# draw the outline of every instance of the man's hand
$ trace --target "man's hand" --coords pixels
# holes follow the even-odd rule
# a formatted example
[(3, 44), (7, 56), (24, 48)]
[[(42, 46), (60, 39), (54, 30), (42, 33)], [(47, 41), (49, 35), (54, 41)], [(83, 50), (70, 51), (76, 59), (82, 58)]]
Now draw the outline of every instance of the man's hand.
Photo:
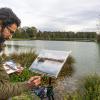
[(39, 86), (41, 82), (41, 77), (39, 76), (34, 76), (32, 77), (28, 80), (28, 84), (30, 88), (34, 86)]
[(22, 72), (24, 68), (22, 67), (17, 67), (18, 69), (16, 72), (17, 75), (20, 75)]

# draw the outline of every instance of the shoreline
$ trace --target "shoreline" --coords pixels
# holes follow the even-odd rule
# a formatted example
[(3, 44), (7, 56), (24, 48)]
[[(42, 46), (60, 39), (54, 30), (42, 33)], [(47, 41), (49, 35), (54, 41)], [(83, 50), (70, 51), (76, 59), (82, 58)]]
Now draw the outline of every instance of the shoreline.
[[(88, 40), (82, 39), (76, 40), (78, 39), (74, 40), (67, 40), (63, 39), (65, 40), (61, 39), (63, 40), (55, 39), (56, 40), (53, 39), (49, 40), (51, 39), (46, 40), (48, 39), (12, 39), (12, 41), (29, 41), (33, 40), (34, 42), (34, 40), (47, 41), (70, 41), (83, 42), (96, 42), (96, 40), (90, 40), (86, 39)], [(10, 41), (9, 39), (8, 41)]]

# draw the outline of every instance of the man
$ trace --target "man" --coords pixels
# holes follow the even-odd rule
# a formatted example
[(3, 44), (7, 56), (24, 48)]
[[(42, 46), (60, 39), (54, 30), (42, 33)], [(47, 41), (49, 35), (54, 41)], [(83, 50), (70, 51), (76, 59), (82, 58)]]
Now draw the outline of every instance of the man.
[[(28, 81), (24, 82), (16, 82), (15, 84), (10, 82), (9, 80), (9, 76), (8, 75), (4, 69), (2, 65), (2, 61), (0, 61), (0, 100), (4, 100), (9, 98), (10, 97), (17, 96), (21, 94), (22, 92), (27, 91), (35, 86), (37, 86), (41, 83), (41, 79), (40, 76), (35, 76), (30, 78)], [(2, 46), (5, 40), (11, 39), (11, 38), (13, 34), (20, 25), (20, 20), (14, 13), (10, 8), (0, 8), (0, 46)]]

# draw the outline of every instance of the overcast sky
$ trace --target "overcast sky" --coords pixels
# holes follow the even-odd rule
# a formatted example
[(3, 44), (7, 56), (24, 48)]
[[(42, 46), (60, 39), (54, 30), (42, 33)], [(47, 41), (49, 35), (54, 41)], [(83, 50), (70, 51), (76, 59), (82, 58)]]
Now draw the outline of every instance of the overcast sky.
[(17, 15), (21, 20), (22, 22), (21, 26), (34, 26), (38, 29), (42, 31), (76, 31), (74, 32), (81, 31), (96, 31), (97, 29), (96, 23), (97, 25), (98, 23), (100, 12), (100, 0), (0, 0), (0, 7), (8, 7), (12, 9)]

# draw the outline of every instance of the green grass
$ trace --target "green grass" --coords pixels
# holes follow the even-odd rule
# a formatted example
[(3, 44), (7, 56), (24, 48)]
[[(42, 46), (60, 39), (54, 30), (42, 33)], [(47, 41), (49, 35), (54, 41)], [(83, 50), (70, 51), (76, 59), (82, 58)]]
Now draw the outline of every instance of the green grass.
[[(63, 93), (63, 100), (100, 100), (100, 76), (99, 76), (97, 74), (91, 75), (90, 75), (83, 78), (78, 82), (82, 84), (79, 84), (79, 89), (76, 91), (70, 94), (66, 93)], [(24, 68), (24, 69), (21, 75), (16, 75), (15, 73), (11, 75), (10, 76), (10, 80), (13, 82), (20, 82), (18, 81), (22, 82), (27, 80), (32, 76), (36, 75), (36, 74), (28, 70), (30, 66), (34, 60), (37, 56), (35, 53), (36, 52), (27, 52), (29, 53), (13, 54), (9, 55), (11, 56), (2, 55), (2, 59), (4, 60), (5, 58), (5, 60), (12, 59), (17, 62), (21, 64)], [(75, 63), (75, 59), (74, 58), (70, 56), (67, 60), (58, 78), (62, 78), (62, 76), (71, 76), (74, 72), (73, 63)], [(23, 94), (19, 96), (13, 97), (13, 100), (34, 100), (32, 95), (30, 94), (32, 93), (26, 92), (28, 93), (23, 93)], [(42, 80), (42, 84), (47, 84), (48, 80), (48, 78), (46, 75)], [(57, 80), (53, 80), (53, 84), (55, 81)]]
[(87, 99), (85, 100), (100, 100), (100, 77), (96, 74), (88, 76), (84, 79), (83, 83), (84, 82), (83, 86), (84, 85), (83, 91), (84, 91), (83, 95), (84, 93), (83, 97)]
[[(29, 68), (30, 66), (37, 56), (35, 53), (36, 52), (29, 51), (31, 52), (22, 53), (18, 54), (14, 53), (9, 56), (5, 56), (7, 55), (3, 54), (2, 57), (5, 61), (6, 60), (12, 59), (13, 60), (16, 62), (21, 64), (24, 68), (23, 72), (19, 75), (16, 75), (16, 73), (11, 74), (10, 77), (10, 81), (13, 82), (22, 82), (28, 80), (31, 76), (38, 75), (34, 73), (30, 71), (29, 72)], [(68, 76), (73, 72), (72, 68), (73, 69), (71, 66), (72, 63), (74, 63), (74, 61), (73, 57), (70, 56), (67, 60), (59, 76), (59, 78), (63, 78), (61, 77), (64, 76), (68, 75)], [(31, 100), (30, 97), (32, 98), (31, 94), (27, 93), (22, 94), (21, 96), (13, 97), (13, 100), (19, 100), (18, 97), (20, 98), (24, 97), (22, 98), (27, 98), (27, 99), (28, 100), (29, 98)], [(48, 83), (48, 78), (49, 80), (48, 76), (44, 76), (42, 79), (42, 84), (44, 85)], [(55, 78), (52, 82), (54, 85), (56, 80), (55, 81)], [(22, 100), (27, 100), (25, 99)]]
[(66, 99), (64, 100), (100, 100), (100, 76), (96, 75), (98, 74), (94, 74), (92, 75), (86, 76), (83, 78), (82, 79), (81, 81), (80, 79), (81, 83), (79, 86), (80, 87), (79, 90), (78, 90), (75, 92), (71, 94), (65, 94), (64, 98)]

